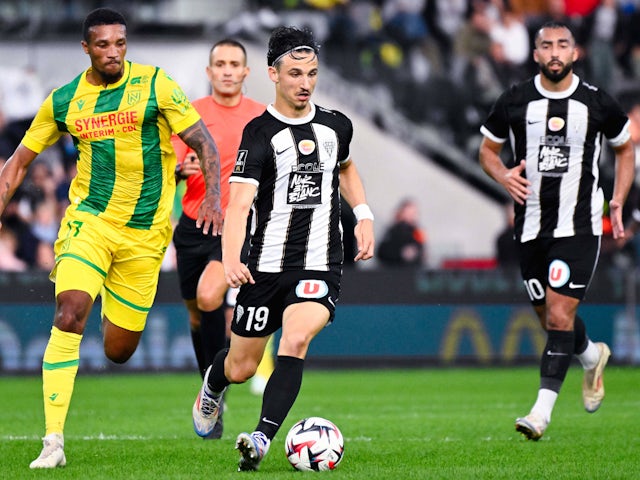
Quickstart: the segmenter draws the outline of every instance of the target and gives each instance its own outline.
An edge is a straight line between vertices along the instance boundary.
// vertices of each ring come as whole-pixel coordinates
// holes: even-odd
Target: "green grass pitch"
[[[232,386],[228,395],[224,437],[218,441],[203,441],[192,432],[191,407],[200,383],[197,373],[165,374],[114,374],[98,376],[78,375],[65,435],[67,467],[53,471],[30,471],[28,465],[39,453],[44,429],[40,377],[1,377],[0,443],[2,479],[54,478],[75,479],[235,479],[242,478],[296,479],[316,475],[336,479],[475,479],[640,479],[640,368],[608,366],[605,378],[607,395],[600,411],[590,415],[583,410],[580,391],[581,369],[575,364],[568,374],[547,433],[539,442],[526,441],[514,429],[514,418],[527,413],[535,398],[539,376],[535,367],[468,369],[464,368],[393,370],[306,371],[299,398],[257,473],[236,473],[237,459],[234,443],[237,433],[254,429],[259,413],[261,399],[251,394],[247,385]],[[324,416],[337,424],[345,437],[345,455],[337,471],[310,473],[295,472],[285,458],[283,444],[286,433],[296,420],[309,416]]]

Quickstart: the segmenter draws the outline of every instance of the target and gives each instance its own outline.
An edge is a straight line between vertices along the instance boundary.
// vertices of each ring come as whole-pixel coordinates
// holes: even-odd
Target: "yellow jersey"
[[[176,159],[170,140],[172,132],[180,133],[201,119],[178,84],[158,67],[126,62],[123,76],[118,82],[105,87],[92,85],[86,79],[87,70],[67,84],[52,91],[43,103],[22,141],[23,145],[38,154],[53,144],[66,132],[71,135],[78,149],[77,175],[72,181],[69,192],[70,209],[89,212],[113,223],[143,230],[165,228],[169,220],[175,192],[174,174]]]

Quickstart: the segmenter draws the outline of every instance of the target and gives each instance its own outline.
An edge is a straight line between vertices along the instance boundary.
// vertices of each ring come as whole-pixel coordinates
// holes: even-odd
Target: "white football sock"
[[[550,421],[552,411],[554,407],[556,400],[558,396],[558,393],[551,390],[545,389],[539,389],[537,400],[531,410],[531,413],[535,414],[542,417],[548,422]]]
[[[576,356],[579,360],[585,370],[589,370],[595,368],[600,358],[600,352],[596,345],[590,340],[588,340],[588,345],[584,352]]]

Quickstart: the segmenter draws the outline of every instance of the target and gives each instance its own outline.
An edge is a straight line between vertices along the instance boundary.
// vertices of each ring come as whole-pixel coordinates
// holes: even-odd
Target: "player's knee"
[[[304,357],[311,341],[312,336],[303,332],[295,332],[293,333],[289,332],[285,335],[283,335],[280,341],[280,348],[278,350],[289,356]]]
[[[546,330],[571,330],[572,328],[573,320],[572,316],[568,314],[564,311],[560,309],[549,309],[546,316]]]
[[[115,346],[106,344],[104,346],[104,351],[107,358],[113,362],[118,364],[122,364],[128,361],[135,351],[135,349],[128,346],[124,346],[120,345]]]
[[[58,298],[54,319],[54,324],[60,331],[82,334],[84,330],[89,312],[91,307],[91,303],[79,301],[75,298],[63,298],[62,294]]]
[[[70,311],[66,309],[56,311],[54,323],[57,328],[62,331],[67,332],[79,333],[83,331],[84,327],[84,320],[82,316],[77,312]]]
[[[202,311],[206,312],[210,312],[215,310],[221,307],[223,303],[223,299],[221,296],[213,294],[199,294],[197,300],[198,308]]]
[[[225,370],[225,374],[228,380],[232,383],[243,383],[250,379],[255,373],[257,369],[257,364],[246,362],[245,363],[239,364],[229,365],[229,369]]]

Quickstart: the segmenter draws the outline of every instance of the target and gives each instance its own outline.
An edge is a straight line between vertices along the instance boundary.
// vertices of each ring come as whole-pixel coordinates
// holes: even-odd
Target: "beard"
[[[118,82],[122,78],[124,71],[123,67],[118,71],[114,73],[103,71],[105,70],[99,69],[94,67],[94,71],[98,74],[104,84],[112,84]]]
[[[115,83],[121,79],[122,77],[122,72],[120,72],[116,74],[111,74],[103,72],[99,72],[100,76],[105,84],[111,84]]]
[[[539,66],[541,73],[549,80],[554,83],[558,83],[564,79],[573,69],[573,62],[570,62],[566,64],[565,63],[562,69],[556,72],[550,70],[548,66],[544,64],[540,63]]]

